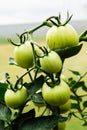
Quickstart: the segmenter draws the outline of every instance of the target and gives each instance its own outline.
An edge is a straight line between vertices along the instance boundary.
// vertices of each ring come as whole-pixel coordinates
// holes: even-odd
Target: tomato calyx
[[[49,87],[53,88],[55,85],[59,85],[60,81],[59,80],[55,80],[57,81],[51,82],[46,81],[46,83]]]
[[[69,16],[69,13],[67,11],[67,17],[64,23],[61,22],[61,16],[59,12],[59,16],[53,16],[49,17],[46,21],[48,21],[52,23],[54,25],[58,27],[63,26],[65,26],[68,22],[69,24],[69,22],[71,19],[73,15]]]
[[[48,74],[49,78],[48,80],[46,80],[46,83],[49,87],[53,88],[55,86],[60,84],[60,77],[58,76],[58,74],[55,74],[55,79],[53,74],[51,74],[50,75]],[[58,76],[57,79],[56,76]],[[49,80],[50,79],[50,80]]]

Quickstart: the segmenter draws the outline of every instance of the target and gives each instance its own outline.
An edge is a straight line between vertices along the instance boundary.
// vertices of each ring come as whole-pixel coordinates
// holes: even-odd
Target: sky
[[[70,14],[73,14],[72,20],[87,20],[87,0],[0,0],[0,24],[10,24],[27,23],[38,22],[43,21],[47,18],[53,15],[57,16],[60,12],[64,20],[65,18],[68,10]]]

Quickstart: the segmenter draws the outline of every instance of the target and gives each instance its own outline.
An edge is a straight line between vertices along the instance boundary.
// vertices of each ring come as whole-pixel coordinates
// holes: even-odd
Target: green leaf
[[[0,119],[0,130],[4,130],[4,121],[1,121]]]
[[[74,86],[75,87],[72,87],[77,89],[81,87],[83,88],[84,85],[84,81],[79,81],[81,82],[77,82]]]
[[[59,123],[57,122],[62,120],[63,121],[67,119],[65,118],[61,119],[60,117],[54,116],[40,116],[42,117],[38,117],[30,119],[24,121],[22,125],[17,129],[20,130],[50,130],[55,127],[55,126]]]
[[[69,69],[69,71],[73,73],[75,75],[81,77],[81,74],[77,71]]]
[[[59,49],[55,50],[60,56],[60,57],[64,59],[67,58],[68,58],[77,54],[78,54],[82,47],[82,44],[72,47],[67,47],[63,49]]]
[[[76,103],[72,103],[71,106],[72,109],[79,109],[78,104]]]
[[[13,122],[14,126],[13,124],[13,128],[14,130],[16,125],[17,129],[26,119],[34,118],[35,116],[35,110],[33,109],[29,111],[20,115],[15,119],[14,120]],[[19,122],[20,122],[20,123],[19,124]]]
[[[80,34],[79,40],[80,42],[83,41],[87,41],[87,30],[86,30]]]
[[[76,82],[74,79],[73,79],[69,81],[69,86],[72,88],[75,86]]]
[[[41,76],[34,80],[33,82],[29,83],[24,83],[24,86],[27,87],[28,91],[30,97],[34,94],[43,86],[44,80],[44,76],[42,74]]]
[[[0,82],[0,102],[3,102],[4,100],[4,95],[7,89],[8,84],[4,82]]]
[[[17,65],[16,60],[15,62],[14,58],[10,57],[8,63],[11,65]]]
[[[85,82],[83,86],[82,85],[82,90],[86,91],[87,93],[87,85],[86,87]]]
[[[11,114],[12,114],[10,109],[5,105],[1,103],[0,106],[0,120],[6,121],[9,122],[10,120]]]
[[[77,102],[77,97],[73,95],[72,95],[69,97],[73,100],[76,100]]]
[[[32,101],[35,103],[41,104],[45,104],[45,102],[42,96],[42,95],[41,91],[40,93],[37,93],[32,96]]]
[[[84,107],[87,108],[87,101],[84,101],[83,104]]]

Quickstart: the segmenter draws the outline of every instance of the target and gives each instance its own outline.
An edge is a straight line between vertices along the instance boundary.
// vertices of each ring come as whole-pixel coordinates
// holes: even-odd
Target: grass
[[[5,72],[8,72],[9,73],[11,77],[11,80],[14,84],[16,81],[16,75],[20,76],[21,75],[25,72],[25,70],[15,66],[12,66],[8,65],[8,61],[9,57],[13,57],[13,54],[14,46],[13,46],[10,44],[0,44],[0,79],[2,80],[4,77]],[[64,67],[64,74],[68,77],[72,76],[70,75],[72,74],[68,71],[68,67],[70,69],[77,70],[82,73],[85,73],[83,72],[87,71],[86,67],[87,65],[87,59],[86,61],[87,53],[87,44],[84,43],[84,44],[81,51],[77,55],[72,57],[65,60]],[[80,130],[85,130],[87,127],[84,127],[81,125],[82,123],[83,122],[75,118],[72,118],[71,120],[67,122],[66,130],[76,130],[77,127]],[[87,78],[86,76],[85,79]]]

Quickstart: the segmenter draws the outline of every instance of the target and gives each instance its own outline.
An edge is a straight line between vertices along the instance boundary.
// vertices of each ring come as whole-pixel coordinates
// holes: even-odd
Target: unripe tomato
[[[70,92],[71,94],[70,89],[67,83],[62,80],[61,80],[59,84],[54,86],[55,87],[50,87],[45,83],[42,88],[42,95],[45,101],[49,104],[53,106],[58,106],[63,105],[68,101],[70,97]]]
[[[42,58],[40,60],[41,67],[45,72],[49,73],[53,74],[51,73],[56,73],[60,71],[62,68],[62,61],[60,57],[56,52],[52,51],[50,52],[49,52],[47,56],[45,56]]]
[[[25,103],[26,100],[28,96],[28,92],[26,88],[24,87],[22,87],[22,88],[16,91],[16,92],[10,89],[7,89],[6,93],[5,91],[5,97],[4,95],[5,102],[7,106],[13,108],[13,109],[17,109],[19,107],[24,103]]]
[[[59,26],[61,27],[54,26],[49,29],[46,36],[47,46],[51,49],[59,49],[62,48],[60,49],[67,47],[71,47],[76,46],[79,42],[79,37],[76,31],[70,24],[66,24],[65,26]]]
[[[63,105],[59,106],[61,114],[62,113],[64,113],[68,112],[71,108],[71,100],[70,99]]]
[[[25,44],[20,45],[20,46],[15,48],[14,53],[14,57],[16,61],[19,66],[27,69],[33,66],[33,54],[32,47],[29,41],[26,41]]]

